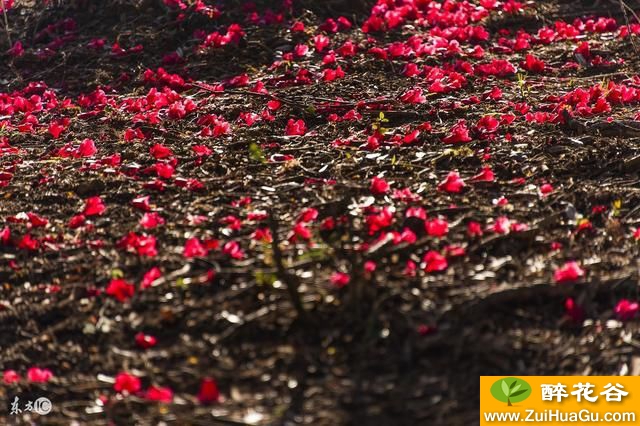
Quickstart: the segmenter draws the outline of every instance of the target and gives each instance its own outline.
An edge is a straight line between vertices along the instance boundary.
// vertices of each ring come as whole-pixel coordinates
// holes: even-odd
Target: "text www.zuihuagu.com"
[[[636,412],[610,412],[604,413],[592,412],[586,409],[580,411],[566,412],[559,410],[547,410],[537,411],[529,408],[525,413],[513,412],[487,412],[483,413],[486,422],[493,422],[497,423],[504,422],[548,422],[583,423],[635,423],[636,419]]]

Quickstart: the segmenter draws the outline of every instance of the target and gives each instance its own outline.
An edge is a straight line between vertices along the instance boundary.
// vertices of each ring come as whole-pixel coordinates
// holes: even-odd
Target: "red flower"
[[[170,179],[173,175],[175,170],[173,166],[170,164],[159,162],[155,164],[155,169],[158,176],[166,179]]]
[[[376,263],[373,261],[369,260],[364,263],[364,268],[365,272],[371,273],[375,271],[377,267]]]
[[[144,349],[148,349],[156,345],[157,344],[157,340],[154,336],[145,334],[141,332],[140,332],[135,335],[135,341],[138,346]]]
[[[104,213],[106,208],[101,199],[102,198],[95,196],[97,197],[92,197],[86,200],[85,208],[83,214],[86,216],[91,216],[100,215]]]
[[[146,195],[148,196],[141,196],[136,198],[131,201],[131,204],[135,207],[143,211],[148,211],[151,209],[150,202],[150,196]]]
[[[332,285],[337,288],[342,288],[346,286],[350,281],[350,277],[348,274],[341,272],[333,272],[330,279]]]
[[[561,283],[567,282],[571,282],[575,281],[584,276],[584,270],[580,267],[578,263],[574,261],[570,261],[565,263],[562,267],[557,269],[554,273],[554,278],[556,282]]]
[[[490,167],[483,167],[482,171],[470,179],[473,182],[492,182],[496,179],[494,173]]]
[[[626,299],[623,299],[619,301],[614,310],[616,315],[619,319],[624,321],[631,320],[639,313],[640,307],[637,302],[632,302]]]
[[[18,382],[20,378],[19,374],[14,370],[8,369],[10,370],[5,370],[3,374],[3,382],[8,385],[11,384]]]
[[[141,289],[145,289],[151,287],[155,281],[161,277],[162,277],[162,273],[158,267],[154,267],[145,273],[141,282]]]
[[[385,179],[376,176],[372,178],[370,188],[371,193],[374,195],[384,195],[389,191],[390,187],[388,183]]]
[[[168,403],[172,402],[173,398],[173,393],[171,389],[167,387],[163,387],[151,385],[147,390],[145,394],[145,398],[151,401],[156,401],[161,402]]]
[[[576,303],[573,298],[567,298],[565,302],[565,312],[567,316],[571,321],[575,323],[579,323],[583,321],[584,317],[584,311],[582,307]]]
[[[469,129],[467,128],[465,120],[461,120],[452,127],[449,135],[441,140],[445,143],[463,143],[468,142],[472,140],[469,133]]]
[[[208,252],[207,248],[204,247],[198,238],[192,237],[186,241],[183,252],[183,256],[187,258],[199,257],[203,257],[207,256]]]
[[[141,382],[139,378],[131,374],[124,372],[119,372],[115,379],[115,382],[113,386],[114,390],[121,393],[126,392],[132,394],[138,392],[141,388]]]
[[[20,249],[33,251],[37,250],[40,245],[40,242],[35,238],[28,234],[26,234],[18,241],[17,246]]]
[[[202,379],[202,380],[198,394],[198,400],[203,404],[208,404],[218,402],[220,398],[220,393],[216,382],[213,378],[206,377]]]
[[[635,240],[640,241],[640,227],[638,227],[634,232],[633,237]]]
[[[451,171],[443,181],[438,184],[438,190],[447,192],[452,193],[460,193],[466,185],[462,179],[457,171]]]
[[[284,133],[288,136],[295,136],[304,135],[307,131],[305,122],[301,119],[297,120],[289,119]]]
[[[244,253],[239,244],[235,241],[228,241],[223,247],[223,252],[234,259],[243,259],[245,254]]]
[[[143,228],[147,229],[151,229],[164,224],[165,222],[164,218],[154,211],[150,213],[145,213],[141,219],[140,224]]]
[[[77,156],[82,157],[90,157],[97,153],[97,149],[93,140],[89,139],[84,139],[80,144],[76,152],[77,152]]]
[[[305,240],[309,240],[312,236],[312,232],[307,227],[304,223],[300,222],[295,224],[289,237],[289,241],[294,241],[298,238]]]
[[[436,251],[432,250],[427,252],[423,258],[424,270],[429,273],[434,272],[441,272],[447,269],[448,265],[446,258]]]
[[[202,145],[197,145],[192,147],[193,151],[200,157],[207,156],[211,155],[213,152],[211,149],[206,146]]]
[[[418,87],[411,89],[403,94],[400,98],[404,103],[413,104],[421,104],[426,102],[426,98],[423,94],[422,89]]]
[[[494,133],[498,128],[500,123],[498,119],[491,115],[486,115],[481,118],[478,122],[476,126],[477,130],[478,130],[485,134]]]
[[[431,236],[440,238],[444,236],[448,233],[448,222],[441,218],[433,218],[435,219],[428,220],[425,224],[425,229],[427,233]]]
[[[160,144],[154,144],[150,149],[150,154],[156,159],[162,159],[171,157],[173,154],[170,148],[164,146]]]
[[[79,214],[74,216],[69,220],[68,225],[69,229],[74,229],[78,228],[82,226],[86,223],[86,218],[83,214]]]
[[[22,42],[20,41],[16,41],[11,48],[6,52],[10,54],[10,55],[14,57],[18,57],[22,56],[24,52],[24,48]],[[12,4],[13,0],[0,0],[0,4],[3,1],[7,1]],[[8,7],[4,9],[6,10],[10,9]]]
[[[135,291],[134,285],[128,282],[123,279],[112,279],[106,289],[105,293],[115,298],[120,302],[124,302],[133,296]]]
[[[50,124],[48,128],[48,132],[52,135],[52,137],[57,139],[65,129],[66,128],[62,125],[58,123],[54,122],[50,123]]]
[[[498,217],[490,228],[493,231],[499,234],[505,234],[510,232],[511,226],[511,222],[508,217],[504,216],[499,216],[501,217]]]
[[[36,367],[30,367],[27,372],[27,377],[30,382],[39,383],[45,383],[49,381],[53,377],[53,373],[48,369],[43,369]]]
[[[527,71],[534,73],[542,73],[545,69],[545,63],[541,60],[530,54],[527,54],[526,57],[525,62],[523,66]]]
[[[540,186],[540,193],[544,196],[550,194],[554,189],[552,185],[548,183],[546,183]]]
[[[155,257],[158,253],[156,247],[156,237],[152,235],[139,235],[134,232],[130,232],[119,240],[116,245],[119,248],[129,251],[135,251],[139,256]]]
[[[317,34],[319,35],[314,36],[313,41],[314,41],[315,49],[318,52],[322,52],[330,43],[330,39],[326,36],[321,34]]]
[[[11,241],[11,232],[10,227],[6,226],[0,230],[0,242],[4,245],[8,245]]]
[[[318,217],[318,210],[314,208],[306,208],[300,213],[300,217],[298,221],[306,223],[311,222],[317,219]]]
[[[482,225],[476,221],[472,221],[467,224],[467,234],[471,237],[478,237],[483,235]]]

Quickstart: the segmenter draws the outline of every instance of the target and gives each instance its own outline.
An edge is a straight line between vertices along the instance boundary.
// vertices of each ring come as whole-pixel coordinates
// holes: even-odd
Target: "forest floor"
[[[597,1],[398,1],[294,1],[80,1],[16,2],[6,14],[10,32],[0,31],[0,259],[0,417],[3,423],[68,424],[275,424],[468,425],[477,423],[479,375],[640,375],[639,298],[640,268],[640,29],[632,12],[639,2]],[[21,403],[46,396],[53,403],[51,414],[10,413],[17,396]]]

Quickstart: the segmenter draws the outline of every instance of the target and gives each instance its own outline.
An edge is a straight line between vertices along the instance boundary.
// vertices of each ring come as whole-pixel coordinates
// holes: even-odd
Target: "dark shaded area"
[[[471,174],[483,164],[477,157],[445,154],[437,131],[420,142],[424,157],[415,159],[415,147],[392,147],[380,157],[358,157],[359,163],[327,145],[354,132],[349,122],[331,123],[315,111],[328,99],[342,98],[349,102],[402,94],[412,83],[399,79],[393,64],[362,61],[349,64],[349,76],[335,83],[275,88],[272,93],[288,101],[274,123],[241,128],[229,142],[212,141],[213,160],[198,167],[190,150],[191,123],[176,122],[165,128],[144,128],[169,146],[181,161],[177,173],[192,173],[208,185],[209,192],[189,192],[173,186],[152,197],[162,203],[164,217],[176,226],[157,231],[164,250],[159,260],[126,255],[111,246],[139,222],[129,203],[141,191],[139,182],[119,176],[76,172],[83,160],[25,165],[24,173],[2,190],[1,215],[33,210],[62,225],[79,210],[85,197],[102,194],[110,216],[96,219],[96,237],[108,242],[107,248],[70,248],[34,255],[2,246],[2,255],[23,265],[19,271],[2,264],[0,298],[17,305],[0,311],[0,370],[39,364],[55,370],[56,379],[46,385],[23,385],[0,388],[0,406],[7,406],[16,394],[27,400],[46,393],[55,404],[50,424],[75,420],[83,424],[143,424],[161,421],[178,424],[246,424],[260,412],[259,424],[471,425],[478,422],[478,375],[579,374],[614,374],[638,361],[638,350],[620,340],[621,326],[604,327],[620,297],[637,298],[637,243],[623,239],[622,225],[595,214],[589,216],[598,226],[611,228],[609,235],[573,234],[565,216],[569,205],[582,212],[623,199],[622,215],[637,223],[638,187],[637,170],[623,165],[638,155],[637,140],[624,133],[609,134],[549,126],[519,141],[524,149],[502,144],[492,151],[496,172],[504,182],[521,175],[524,167],[539,179],[573,179],[543,202],[514,186],[480,185],[456,206],[442,193],[430,198],[429,213],[459,224],[472,217],[488,218],[495,214],[494,199],[504,196],[517,205],[509,214],[530,224],[530,231],[488,237],[469,243],[466,258],[452,261],[457,271],[435,276],[410,278],[402,274],[403,264],[417,257],[411,247],[384,245],[370,256],[381,263],[377,272],[367,277],[361,272],[365,257],[353,242],[369,238],[354,214],[333,232],[322,233],[322,247],[312,254],[287,253],[293,275],[299,280],[308,318],[302,319],[294,311],[268,250],[258,248],[240,265],[217,253],[210,258],[185,260],[180,251],[185,235],[193,230],[185,224],[185,211],[210,217],[206,232],[224,239],[219,220],[240,210],[230,203],[244,196],[253,196],[255,208],[275,212],[283,242],[301,207],[316,206],[322,217],[349,215],[353,200],[367,195],[369,179],[385,170],[399,186],[410,186],[455,169]],[[138,79],[146,68],[158,68],[164,55],[180,49],[185,52],[185,65],[164,65],[167,70],[202,82],[223,80],[251,70],[265,71],[282,50],[290,50],[297,40],[278,26],[251,27],[239,46],[228,46],[206,55],[190,58],[193,30],[215,31],[241,19],[241,2],[230,2],[219,20],[190,17],[180,23],[159,1],[134,3],[62,2],[44,10],[25,7],[12,16],[12,36],[44,47],[51,39],[35,36],[49,24],[72,17],[79,25],[61,52],[45,61],[30,54],[0,63],[4,92],[41,80],[69,98],[103,86],[110,95],[143,95],[149,90]],[[124,161],[151,165],[146,144],[116,144],[130,121],[114,113],[105,120],[73,122],[68,139],[91,137],[100,143],[101,155],[121,154]],[[562,286],[552,284],[531,262],[557,261],[547,247],[550,240],[563,241],[576,257],[593,259],[586,283]],[[103,288],[117,269],[138,280],[157,263],[168,273],[181,270],[163,284],[138,293],[129,305],[90,294],[96,288]],[[222,115],[235,123],[241,112],[262,110],[266,99],[239,88],[210,99],[211,93],[191,87],[185,92],[203,103],[205,111]],[[168,405],[150,404],[139,396],[115,397],[110,379],[120,370],[135,370],[144,382],[169,385],[180,398]],[[454,123],[460,118],[477,119],[482,114],[461,109],[435,111],[432,105],[396,105],[386,115],[389,129],[426,121]],[[371,2],[297,2],[293,13],[309,25],[342,13],[359,22]],[[576,12],[576,3],[543,2],[538,14],[492,21],[488,28],[539,28],[549,20]],[[46,160],[60,144],[43,135],[12,135],[12,145],[28,150],[35,160]],[[85,45],[95,37],[145,49],[139,54],[117,58],[87,51]],[[226,401],[212,407],[200,406],[194,398],[203,373],[216,377]],[[289,116],[302,117],[321,137],[303,141],[282,138],[281,133]],[[637,72],[640,64],[626,41],[603,47],[606,56],[627,58],[620,72]],[[578,327],[564,317],[563,303],[568,296],[579,299],[593,322]],[[299,166],[257,162],[249,153],[251,141],[260,145],[264,156],[294,154]],[[335,294],[325,288],[331,272],[346,265],[353,278],[349,288]],[[160,347],[140,352],[132,338],[139,329],[158,337]],[[338,179],[335,193],[308,183],[310,179]],[[560,45],[542,51],[549,63],[567,54]],[[557,75],[544,90],[556,93],[568,84]],[[218,271],[213,285],[195,281],[213,267]],[[503,86],[506,95],[522,101],[514,82]],[[33,289],[54,282],[63,289],[50,294]],[[601,71],[587,69],[572,77],[587,80]],[[484,265],[486,280],[476,279],[473,265]],[[542,102],[546,93],[532,91],[529,103]],[[480,95],[479,88],[469,86],[459,96]],[[367,122],[374,121],[380,111],[365,110]],[[511,132],[523,135],[529,130],[520,123]],[[43,176],[60,176],[42,189]],[[434,333],[419,333],[420,325],[436,327]],[[102,395],[111,395],[106,407],[95,402]],[[250,230],[242,229],[237,236],[249,241]],[[461,231],[453,243],[467,241]],[[340,43],[354,35],[337,34]],[[354,105],[336,109],[343,115]],[[271,2],[258,2],[260,11]],[[477,149],[491,145],[478,141]],[[426,248],[432,241],[417,241]]]

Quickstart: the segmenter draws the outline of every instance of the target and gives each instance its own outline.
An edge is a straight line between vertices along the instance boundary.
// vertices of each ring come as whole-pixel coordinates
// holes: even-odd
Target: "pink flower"
[[[97,197],[92,197],[86,200],[85,208],[83,214],[86,216],[94,216],[103,214],[105,212],[106,208],[102,201],[100,197],[96,196]]]
[[[216,381],[212,378],[206,377],[201,380],[200,388],[198,394],[198,399],[201,404],[208,404],[218,402],[220,398],[220,393]]]
[[[635,240],[640,241],[640,227],[638,227],[634,232],[633,237]]]
[[[640,308],[638,302],[632,302],[626,299],[621,299],[615,307],[614,311],[619,319],[624,321],[631,320],[637,315]]]
[[[342,288],[346,286],[350,281],[350,277],[348,274],[341,272],[334,272],[331,276],[330,280],[332,285],[337,288]]]
[[[8,385],[20,381],[20,377],[18,373],[14,370],[9,369],[4,371],[3,376],[3,382]]]
[[[472,140],[469,133],[469,129],[467,128],[465,120],[461,120],[453,126],[449,135],[441,140],[445,143],[451,143],[451,144],[468,142]]]
[[[117,299],[118,301],[123,303],[134,295],[135,289],[134,285],[128,282],[123,279],[112,279],[106,289],[105,293]]]
[[[304,135],[307,131],[305,122],[301,119],[297,120],[289,119],[284,133],[288,136],[297,136]]]
[[[173,399],[173,392],[170,388],[151,385],[147,390],[145,394],[145,398],[151,401],[155,401],[167,403],[171,403]]]
[[[49,381],[53,377],[53,373],[48,369],[43,369],[36,367],[30,367],[27,372],[27,377],[30,382],[39,383],[45,383]]]
[[[423,260],[424,266],[424,270],[429,273],[434,272],[441,272],[447,269],[448,265],[446,258],[436,251],[430,250],[424,255]]]
[[[571,282],[575,281],[584,276],[584,270],[580,267],[578,263],[574,261],[569,261],[564,264],[561,268],[557,269],[554,273],[554,278],[556,282],[561,283],[567,282]]]
[[[466,185],[465,183],[457,171],[451,171],[443,181],[438,184],[438,190],[447,192],[452,193],[460,193]]]
[[[121,393],[126,392],[132,394],[138,392],[141,388],[141,382],[139,378],[131,374],[124,372],[119,372],[115,379],[115,382],[113,386],[114,390]]]
[[[371,193],[374,195],[384,195],[389,191],[390,187],[388,183],[385,179],[376,176],[372,178],[370,188]]]

